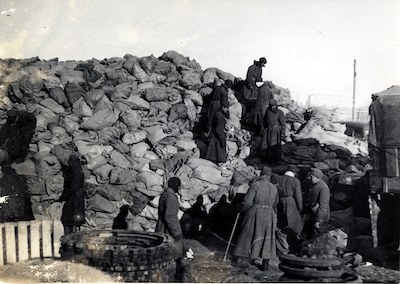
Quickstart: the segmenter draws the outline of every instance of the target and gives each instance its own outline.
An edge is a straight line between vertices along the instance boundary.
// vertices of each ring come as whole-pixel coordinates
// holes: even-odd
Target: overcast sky
[[[343,96],[351,99],[353,88],[353,60],[357,58],[357,105],[369,105],[371,94],[400,83],[400,0],[163,0],[86,0],[57,1],[53,0],[0,0],[0,58],[25,58],[37,56],[44,60],[57,57],[61,60],[121,57],[128,53],[141,57],[152,54],[157,57],[167,50],[175,50],[199,62],[203,68],[217,67],[244,79],[248,67],[256,59],[264,55],[269,62],[263,70],[263,78],[291,90],[293,99],[304,102],[309,94],[324,94],[339,98]]]

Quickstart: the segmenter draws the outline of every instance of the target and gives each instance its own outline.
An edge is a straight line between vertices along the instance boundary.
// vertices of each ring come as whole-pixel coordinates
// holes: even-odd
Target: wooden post
[[[352,120],[355,121],[355,106],[356,90],[356,59],[354,59],[354,65],[353,69],[354,67],[353,78],[353,101],[352,116]]]
[[[31,259],[38,258],[40,258],[40,226],[41,222],[40,220],[30,221],[30,234],[31,240],[30,244],[31,252]]]
[[[52,249],[52,241],[51,237],[52,231],[52,221],[50,220],[42,220],[42,245],[43,251],[42,256],[45,257],[51,257],[53,256]]]
[[[4,224],[0,224],[0,266],[3,266],[4,264],[3,246],[3,232]]]
[[[64,231],[62,223],[58,220],[54,220],[53,227],[53,241],[54,253],[54,257],[60,258],[61,256],[59,252],[59,251],[61,244],[60,238],[64,235]]]
[[[28,222],[24,221],[20,221],[17,226],[18,230],[18,261],[22,261],[27,260],[29,259],[28,244]]]
[[[10,223],[12,222],[8,223],[5,223],[5,227],[6,247],[6,259],[7,263],[13,263],[17,262],[16,248],[16,244],[15,231],[16,223]]]

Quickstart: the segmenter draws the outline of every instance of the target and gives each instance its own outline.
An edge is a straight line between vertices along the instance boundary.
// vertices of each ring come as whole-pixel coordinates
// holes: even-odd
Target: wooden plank
[[[54,253],[54,257],[59,258],[61,257],[59,251],[61,244],[60,238],[64,235],[64,229],[62,223],[58,220],[54,220],[53,225],[53,243]]]
[[[40,258],[40,228],[41,222],[40,220],[36,220],[34,221],[30,221],[30,243],[31,255],[30,253],[31,259],[37,258]]]
[[[15,231],[16,223],[8,222],[6,223],[5,224],[5,230],[6,250],[6,262],[9,263],[13,263],[17,262],[16,240],[15,235]]]
[[[52,233],[52,221],[50,220],[42,220],[42,246],[43,252],[42,256],[45,257],[52,257],[52,241],[51,237]]]
[[[64,234],[64,228],[60,220],[54,220],[53,225],[53,239],[54,257],[61,257],[59,250],[60,250],[61,244],[61,238]]]
[[[3,231],[4,225],[2,224],[0,224],[0,266],[3,266],[4,264],[3,245]]]
[[[27,260],[29,259],[28,242],[28,222],[24,221],[20,221],[17,226],[18,230],[18,235],[17,233],[18,241],[18,261],[22,261]]]

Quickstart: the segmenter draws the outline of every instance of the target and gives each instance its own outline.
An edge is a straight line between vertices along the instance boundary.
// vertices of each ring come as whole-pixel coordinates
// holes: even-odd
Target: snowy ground
[[[185,259],[186,269],[185,278],[185,282],[205,283],[206,282],[239,282],[243,283],[258,282],[278,282],[283,274],[278,268],[279,260],[272,260],[268,272],[261,271],[254,265],[242,265],[240,266],[232,264],[229,259],[224,262],[222,246],[218,245],[219,249],[214,247],[210,249],[193,240],[186,240],[185,245],[192,248],[194,255],[194,259]],[[122,279],[114,278],[92,267],[87,266],[83,264],[49,259],[43,260],[35,260],[13,264],[6,265],[0,268],[0,281],[8,283],[35,283],[66,282],[83,283],[94,282],[109,283],[122,282]],[[400,272],[396,270],[388,269],[372,265],[368,265],[364,264],[356,268],[359,278],[357,282],[400,283]]]

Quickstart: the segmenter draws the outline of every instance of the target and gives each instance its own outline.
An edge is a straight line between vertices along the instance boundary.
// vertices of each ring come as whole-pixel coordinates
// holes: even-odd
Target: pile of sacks
[[[182,188],[179,193],[180,215],[194,203],[199,195],[203,196],[204,204],[208,210],[223,195],[232,191],[245,193],[251,180],[260,173],[243,161],[250,155],[251,133],[240,126],[242,108],[233,93],[229,93],[230,115],[227,125],[227,141],[228,161],[220,166],[200,158],[200,152],[191,132],[201,113],[204,98],[210,94],[215,81],[235,80],[234,76],[216,68],[209,68],[203,71],[198,63],[173,51],[168,51],[158,58],[151,55],[140,58],[130,55],[101,60],[75,61],[41,60],[37,58],[0,60],[0,126],[5,124],[7,117],[7,110],[14,109],[27,111],[35,114],[37,124],[28,154],[24,161],[12,164],[16,172],[24,177],[31,193],[35,218],[60,219],[62,203],[55,202],[63,191],[62,165],[66,164],[75,147],[84,161],[83,167],[86,183],[86,227],[109,228],[122,205],[130,204],[129,228],[140,230],[154,230],[159,198],[169,177],[178,176],[182,181]],[[314,117],[297,136],[303,141],[313,139],[314,143],[339,144],[344,141],[344,146],[354,145],[338,126]],[[304,123],[303,109],[291,100],[289,90],[276,86],[273,90],[275,97],[288,119],[288,136],[293,133]],[[290,142],[283,146],[287,164],[298,162],[292,152],[296,150]],[[327,131],[332,132],[333,141],[328,141]],[[358,151],[357,147],[351,147],[350,156]],[[336,151],[350,151],[330,145]]]
[[[368,143],[357,138],[348,136],[344,133],[347,127],[343,124],[334,122],[336,110],[323,107],[311,107],[307,108],[301,107],[295,102],[291,100],[289,90],[277,87],[273,91],[275,99],[277,99],[279,107],[284,113],[286,117],[287,127],[286,131],[287,141],[282,147],[282,159],[284,163],[291,164],[304,164],[319,168],[322,170],[336,170],[347,171],[351,167],[353,172],[356,167],[361,173],[364,169],[364,167],[368,162]]]
[[[211,85],[216,80],[236,79],[232,75],[213,67],[203,71],[198,63],[173,51],[168,51],[159,58],[149,56],[140,58],[131,55],[100,60],[60,62],[56,59],[46,61],[35,58],[20,60],[0,60],[0,121],[3,126],[7,119],[7,110],[13,109],[27,111],[36,115],[37,123],[27,158],[12,165],[18,174],[24,176],[30,191],[35,218],[60,218],[62,204],[54,201],[58,199],[63,189],[62,165],[66,165],[75,146],[82,157],[86,183],[86,226],[109,228],[122,205],[127,204],[131,206],[129,227],[133,229],[150,230],[154,228],[159,197],[169,176],[179,176],[183,184],[180,194],[181,209],[187,209],[194,203],[198,195],[204,195],[204,200],[210,204],[228,190],[231,178],[234,172],[246,166],[243,160],[250,152],[250,134],[240,128],[241,108],[235,97],[230,94],[229,161],[220,167],[201,158],[191,131],[201,112],[204,97],[211,93]]]

